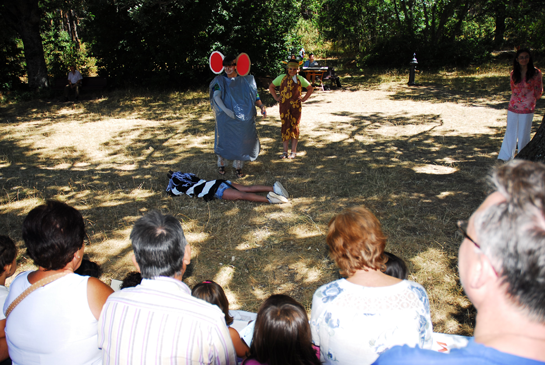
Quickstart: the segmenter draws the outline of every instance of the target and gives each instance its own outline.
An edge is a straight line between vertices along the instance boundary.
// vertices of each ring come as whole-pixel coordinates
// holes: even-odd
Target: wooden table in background
[[[316,77],[319,77],[321,90],[324,91],[323,80],[324,74],[328,71],[328,67],[321,67],[317,66],[319,67],[304,67],[302,68],[302,72],[304,72],[305,76],[306,79],[312,84],[316,83],[315,82]]]

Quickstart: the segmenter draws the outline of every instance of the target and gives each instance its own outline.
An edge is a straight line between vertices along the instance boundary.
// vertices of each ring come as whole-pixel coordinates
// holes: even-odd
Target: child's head
[[[399,257],[393,254],[388,252],[384,252],[384,255],[388,257],[388,261],[386,263],[386,269],[385,274],[405,281],[408,277],[408,269],[406,263]]]
[[[96,278],[100,278],[102,274],[102,270],[98,264],[84,257],[82,260],[81,264],[77,270],[73,273],[84,276],[88,276]]]
[[[6,270],[6,266],[10,265],[10,272],[7,273],[5,277],[10,277],[15,271],[17,266],[15,261],[17,254],[17,249],[15,243],[8,236],[0,235],[0,274],[4,274]]]
[[[192,292],[192,296],[203,300],[207,302],[218,306],[223,312],[225,316],[225,320],[227,325],[231,325],[234,321],[233,317],[229,315],[229,303],[224,291],[220,285],[211,280],[207,280],[198,284],[193,288]]]
[[[134,287],[140,284],[142,280],[142,276],[140,272],[134,271],[128,273],[123,280],[121,286],[120,284],[120,289]]]
[[[261,306],[257,315],[253,337],[250,350],[250,357],[261,363],[266,363],[270,365],[309,364],[320,364],[312,345],[312,337],[307,315],[302,305],[292,298],[285,295],[271,295]]]

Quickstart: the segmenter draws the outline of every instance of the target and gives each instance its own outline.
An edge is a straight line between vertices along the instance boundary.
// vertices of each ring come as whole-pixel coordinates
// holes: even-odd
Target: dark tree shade
[[[97,0],[88,3],[88,11],[94,16],[85,22],[86,41],[90,41],[92,53],[97,59],[100,74],[109,78],[111,85],[133,85],[159,87],[175,87],[202,84],[213,76],[208,66],[208,56],[216,49],[224,54],[246,52],[251,56],[253,74],[275,74],[286,51],[285,45],[288,32],[294,31],[297,20],[297,7],[287,0],[238,0],[198,1],[174,0],[170,1],[118,0]]]
[[[23,42],[25,58],[27,66],[28,81],[30,89],[35,89],[48,86],[48,77],[40,31],[41,11],[38,4],[39,0],[0,0],[0,10],[3,20],[18,33]]]
[[[532,139],[522,150],[519,154],[515,158],[528,160],[533,161],[545,161],[545,114],[538,130]]]

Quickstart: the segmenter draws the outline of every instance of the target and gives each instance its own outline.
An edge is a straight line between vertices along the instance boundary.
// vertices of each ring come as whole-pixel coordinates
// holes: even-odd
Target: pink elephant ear
[[[237,58],[237,63],[236,61],[237,67],[237,73],[241,76],[245,76],[249,74],[251,66],[251,62],[249,56],[245,53],[241,53]]]
[[[210,56],[209,60],[209,64],[212,71],[216,74],[220,74],[224,70],[223,61],[224,57],[223,54],[218,51],[214,51]]]

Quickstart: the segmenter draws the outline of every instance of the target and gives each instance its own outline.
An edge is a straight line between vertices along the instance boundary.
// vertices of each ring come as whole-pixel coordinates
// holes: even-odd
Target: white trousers
[[[514,158],[515,152],[517,145],[517,137],[518,139],[518,153],[522,150],[530,140],[530,136],[532,123],[534,114],[519,114],[508,111],[507,120],[507,125],[505,134],[498,158],[500,160],[508,161]]]

